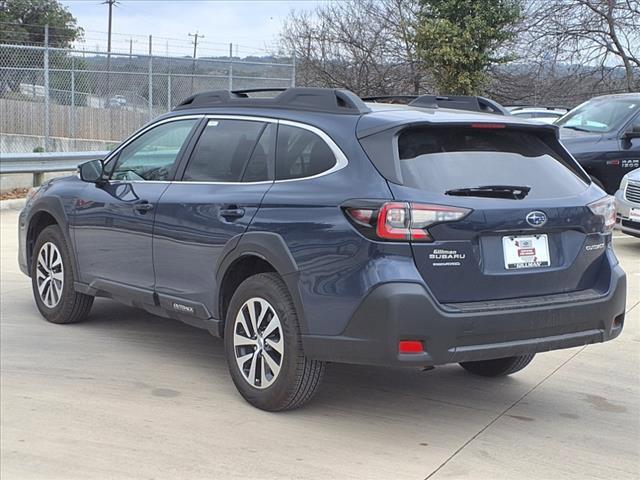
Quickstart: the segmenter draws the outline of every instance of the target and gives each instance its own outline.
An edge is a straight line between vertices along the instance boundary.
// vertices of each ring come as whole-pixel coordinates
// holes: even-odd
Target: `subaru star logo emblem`
[[[534,227],[540,227],[544,225],[547,221],[547,216],[544,212],[538,211],[533,211],[526,215],[526,220],[528,224]]]

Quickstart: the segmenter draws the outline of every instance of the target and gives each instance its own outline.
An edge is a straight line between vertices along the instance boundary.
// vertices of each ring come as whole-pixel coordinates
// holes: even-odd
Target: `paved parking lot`
[[[4,480],[37,478],[84,479],[218,478],[385,479],[526,479],[640,479],[640,240],[616,234],[615,249],[628,275],[628,312],[623,336],[612,342],[539,355],[526,370],[508,379],[487,379],[471,376],[455,365],[425,371],[330,365],[320,393],[307,408],[275,415],[252,408],[239,397],[227,373],[221,341],[202,331],[105,300],[97,300],[88,323],[60,327],[43,321],[32,300],[29,281],[17,268],[17,212],[1,212],[1,317],[0,334],[1,426],[0,477]]]

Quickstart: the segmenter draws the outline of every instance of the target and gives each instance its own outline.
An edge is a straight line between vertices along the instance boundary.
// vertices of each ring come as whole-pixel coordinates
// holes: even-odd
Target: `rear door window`
[[[531,188],[527,198],[555,198],[579,194],[587,188],[587,184],[579,178],[577,174],[566,165],[560,155],[536,133],[510,129],[478,129],[462,127],[414,127],[402,131],[398,138],[398,153],[403,181],[406,186],[442,194],[448,190],[489,185],[508,185],[527,186]]]
[[[216,182],[241,182],[245,175],[252,181],[268,180],[268,174],[267,163],[270,150],[269,141],[273,142],[273,132],[262,141],[260,140],[268,124],[262,122],[227,119],[210,119],[201,135],[191,155],[182,178],[183,181]]]

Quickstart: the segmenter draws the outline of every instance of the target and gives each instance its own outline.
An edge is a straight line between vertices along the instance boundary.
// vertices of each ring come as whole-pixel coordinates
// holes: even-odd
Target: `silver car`
[[[626,174],[622,179],[619,190],[615,194],[616,202],[617,220],[616,227],[625,233],[635,236],[640,237],[640,167]]]

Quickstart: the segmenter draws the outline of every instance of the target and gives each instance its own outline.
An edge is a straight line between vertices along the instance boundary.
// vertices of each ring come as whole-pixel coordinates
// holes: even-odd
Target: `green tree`
[[[487,79],[487,70],[489,66],[509,61],[510,57],[501,53],[501,47],[515,36],[513,28],[521,19],[522,11],[521,0],[421,0],[416,31],[416,41],[418,54],[431,75],[439,94],[449,94],[472,95],[480,93]]]
[[[11,46],[11,44],[43,46],[45,38],[45,25],[49,25],[49,47],[68,48],[76,40],[82,36],[83,32],[70,12],[56,0],[0,0],[0,65],[10,68],[0,71],[0,93],[7,90],[18,91],[22,82],[34,85],[43,85],[42,72],[30,69],[44,69],[44,52],[40,49],[19,49]],[[49,57],[50,68],[68,69],[71,62],[67,52],[59,50],[51,50]],[[70,74],[59,72],[51,75],[51,88],[68,90]],[[76,88],[82,87],[82,82],[86,83],[86,75],[76,83]]]
[[[83,32],[81,28],[77,25],[77,21],[69,11],[56,0],[0,0],[0,43],[26,43],[40,45],[44,44],[44,25],[49,24],[49,45],[55,47],[68,47],[75,40],[81,37]]]

